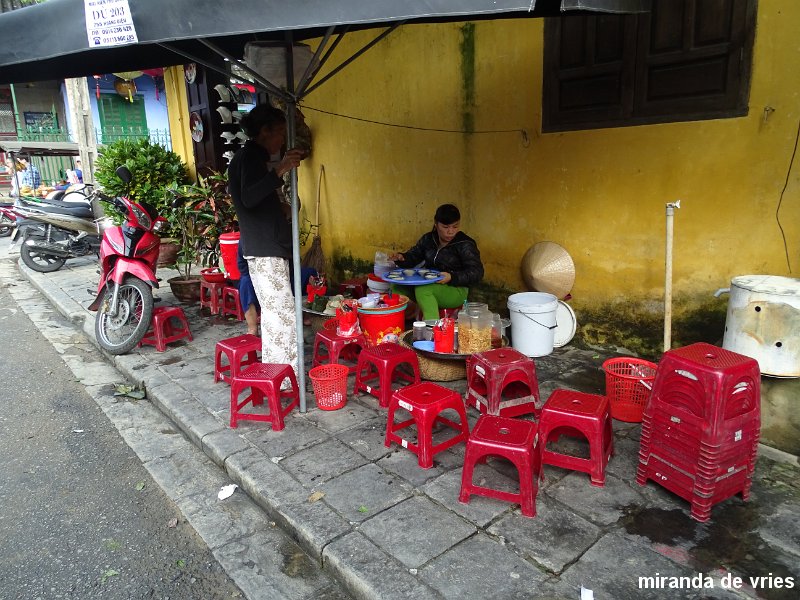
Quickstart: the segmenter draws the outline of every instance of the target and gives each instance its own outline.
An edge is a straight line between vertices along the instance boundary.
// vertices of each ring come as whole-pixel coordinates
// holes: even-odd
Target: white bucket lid
[[[558,301],[558,305],[556,309],[556,327],[554,331],[554,339],[553,343],[554,347],[561,347],[569,343],[573,338],[576,332],[577,326],[577,321],[573,310],[565,301]]]
[[[552,294],[540,292],[522,292],[513,294],[507,298],[507,306],[510,310],[514,310],[524,313],[535,313],[550,312],[556,310],[558,302],[557,298]]]

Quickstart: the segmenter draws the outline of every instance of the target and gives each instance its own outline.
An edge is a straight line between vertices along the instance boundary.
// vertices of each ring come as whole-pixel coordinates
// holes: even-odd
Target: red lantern
[[[99,82],[101,78],[101,75],[96,75],[92,76],[94,77],[96,84],[96,97],[99,101],[100,97],[100,87]]]

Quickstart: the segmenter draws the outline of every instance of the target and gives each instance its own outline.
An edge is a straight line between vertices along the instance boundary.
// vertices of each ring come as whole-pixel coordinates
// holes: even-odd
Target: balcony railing
[[[108,127],[104,128],[95,128],[96,143],[99,145],[111,143],[120,139],[138,139],[149,138],[152,143],[160,145],[166,149],[171,151],[171,140],[169,130],[156,129],[137,127],[130,128],[120,127]],[[29,127],[19,133],[17,138],[21,141],[35,141],[39,142],[56,141],[63,142],[74,141],[68,131],[62,128]]]
[[[142,128],[133,128],[109,127],[95,129],[96,144],[101,145],[111,143],[120,139],[136,139],[149,138],[152,143],[160,145],[171,151],[171,142],[169,130]],[[72,161],[69,157],[52,156],[35,158],[34,163],[40,171],[43,183],[50,184],[66,179],[66,171],[73,168]],[[74,142],[68,131],[62,128],[29,127],[18,133],[17,140],[22,141],[47,142]]]

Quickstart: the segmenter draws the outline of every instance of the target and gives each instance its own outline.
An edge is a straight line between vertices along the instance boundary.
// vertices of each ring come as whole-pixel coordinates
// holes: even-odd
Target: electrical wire
[[[782,188],[775,214],[777,223],[780,230],[784,246],[789,273],[792,273],[788,248],[785,232],[781,224],[779,215],[784,195],[789,183],[790,175],[798,147],[798,140],[800,140],[800,119],[799,121],[794,146],[787,172],[783,188]]]
[[[511,133],[518,133],[522,136],[523,140],[527,142],[528,138],[527,131],[523,129],[485,130],[471,131],[456,129],[427,128],[379,121],[341,114],[312,107],[301,103],[300,106],[303,110],[307,110],[347,119],[368,123],[398,128],[422,131],[427,131],[449,133],[468,134]]]

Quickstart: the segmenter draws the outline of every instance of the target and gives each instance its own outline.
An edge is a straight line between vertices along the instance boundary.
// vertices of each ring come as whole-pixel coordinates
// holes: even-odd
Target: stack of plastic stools
[[[240,321],[244,320],[244,313],[240,301],[238,288],[226,285],[222,291],[220,307],[220,312],[223,316],[230,315],[235,316]]]
[[[605,396],[590,394],[563,389],[559,389],[552,393],[542,409],[539,424],[539,435],[543,464],[589,473],[591,485],[603,488],[605,481],[605,468],[613,452],[613,434],[609,400]],[[556,443],[561,435],[575,432],[581,434],[589,443],[590,458],[584,458],[560,453],[547,448],[548,442]]]
[[[538,419],[541,409],[538,383],[533,359],[512,348],[500,348],[473,354],[466,359],[467,391],[465,397],[465,402],[478,408],[481,413],[498,416],[512,417],[527,414],[534,414]]]
[[[473,429],[466,448],[459,501],[463,503],[469,502],[470,496],[475,494],[510,502],[519,502],[523,516],[532,517],[536,515],[535,499],[537,494],[541,467],[541,457],[539,449],[536,422],[489,415],[482,415]],[[507,459],[517,468],[519,476],[519,493],[510,492],[483,487],[473,483],[473,472],[476,463],[485,461],[488,456],[497,456]]]
[[[702,522],[709,520],[712,506],[738,493],[748,500],[755,465],[760,429],[760,372],[758,364],[754,359],[705,343],[698,343],[665,353],[661,359],[651,395],[643,415],[637,481],[641,486],[651,479],[691,503],[691,517]]]
[[[349,354],[354,349],[358,349],[359,356],[367,346],[366,337],[362,334],[351,336],[342,336],[338,334],[336,328],[332,329],[323,329],[318,332],[315,337],[312,366],[314,367],[326,364],[331,364],[335,363],[339,364],[345,354]],[[356,371],[356,366],[348,366],[348,373],[351,374]]]
[[[388,409],[385,446],[390,448],[392,441],[418,455],[418,463],[421,468],[427,469],[432,467],[434,455],[460,442],[466,442],[469,437],[469,427],[463,402],[460,394],[442,386],[431,382],[423,382],[404,387],[393,394]],[[433,428],[436,423],[441,423],[459,433],[434,446],[433,441]],[[415,424],[417,440],[416,444],[400,436],[396,433],[407,428]],[[439,415],[443,410],[453,409],[460,416],[460,424]],[[395,424],[395,413],[399,408],[410,412],[411,418]]]
[[[215,345],[215,359],[214,382],[223,381],[228,382],[245,367],[258,361],[258,353],[262,348],[262,341],[260,337],[250,334],[246,334],[222,340]],[[222,361],[223,356],[227,358],[228,364],[223,366]]]
[[[250,365],[231,379],[230,406],[230,427],[236,428],[239,420],[247,420],[271,422],[273,431],[279,431],[284,429],[284,419],[289,412],[299,404],[299,388],[293,368],[288,364],[259,363]],[[262,405],[266,398],[269,408],[269,414],[257,414],[240,412],[250,402],[253,406]],[[249,387],[252,392],[243,400],[239,402],[239,395]],[[281,390],[282,383],[288,379],[290,383],[289,389]],[[289,400],[287,405],[283,408],[283,400]]]
[[[378,398],[380,407],[385,408],[389,406],[393,391],[392,383],[397,380],[405,381],[412,384],[420,384],[420,376],[419,363],[416,353],[413,349],[405,347],[393,342],[386,342],[375,346],[364,348],[358,357],[354,394],[363,391]],[[412,372],[408,374],[398,367],[404,364],[408,365]]]
[[[200,303],[201,311],[203,307],[209,308],[211,316],[218,314],[222,307],[222,295],[225,287],[225,283],[211,283],[201,278],[200,287]]]
[[[153,309],[153,313],[150,327],[147,332],[137,346],[141,346],[146,344],[155,346],[158,352],[165,352],[167,344],[187,337],[190,342],[193,338],[188,323],[182,308],[173,306],[161,306]],[[173,323],[172,319],[177,320],[178,324],[176,327]]]

